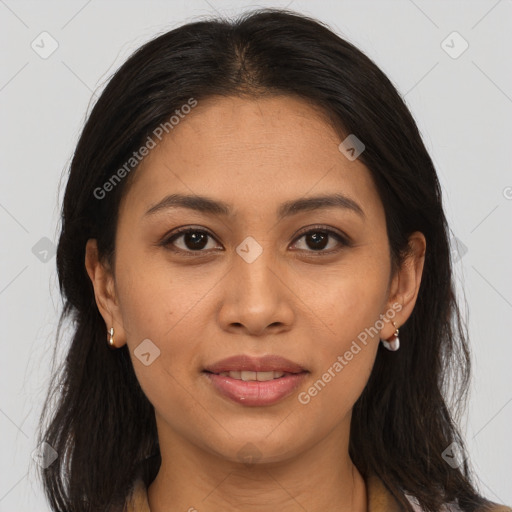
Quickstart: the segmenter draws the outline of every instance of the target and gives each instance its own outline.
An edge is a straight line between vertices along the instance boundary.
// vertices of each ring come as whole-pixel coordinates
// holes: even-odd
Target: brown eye
[[[307,244],[311,249],[320,250],[325,249],[328,243],[330,235],[325,232],[312,232],[304,236]]]
[[[322,227],[311,229],[301,235],[297,240],[304,239],[305,248],[299,248],[299,250],[303,250],[307,252],[332,253],[344,246],[349,246],[350,244],[347,238],[336,232]],[[329,245],[330,240],[334,240],[338,242],[333,245],[326,250],[325,250]],[[295,242],[295,245],[299,242]]]
[[[207,247],[209,239],[213,237],[206,231],[195,228],[185,228],[172,235],[163,242],[163,246],[174,246],[178,251],[187,252],[207,252],[203,250]],[[175,243],[181,239],[183,240],[180,243],[181,247]]]

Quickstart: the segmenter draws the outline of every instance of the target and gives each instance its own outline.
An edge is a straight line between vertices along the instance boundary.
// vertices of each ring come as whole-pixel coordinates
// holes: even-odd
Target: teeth
[[[270,372],[255,372],[257,382],[258,381],[266,381],[274,379],[274,372],[272,371],[268,371]]]
[[[285,375],[285,372],[275,371],[262,372],[246,371],[232,371],[228,372],[223,372],[218,375],[224,376],[228,376],[234,379],[246,381],[267,381],[275,379],[280,378]]]

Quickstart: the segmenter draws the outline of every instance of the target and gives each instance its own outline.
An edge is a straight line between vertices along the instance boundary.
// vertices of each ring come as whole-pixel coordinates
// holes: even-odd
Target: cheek
[[[380,339],[379,333],[380,329],[376,328],[386,300],[386,292],[387,276],[379,272],[375,274],[367,272],[362,279],[361,275],[349,274],[344,278],[338,279],[325,296],[325,311],[331,311],[328,324],[329,330],[325,336],[318,337],[315,346],[315,372],[310,386],[302,390],[302,395],[298,397],[299,403],[310,409],[308,413],[315,417],[330,417],[329,424],[338,422],[350,411],[362,392],[370,376],[374,363]]]
[[[194,366],[192,358],[198,341],[192,335],[194,326],[190,325],[190,311],[199,299],[196,293],[184,293],[185,289],[180,280],[173,279],[168,270],[152,264],[146,260],[143,265],[139,266],[135,255],[131,255],[129,262],[120,260],[116,265],[117,287],[123,324],[126,334],[128,347],[137,379],[146,396],[157,410],[173,410],[188,411],[187,394],[183,392],[183,383],[186,379],[186,370]]]
[[[305,286],[307,301],[330,330],[325,329],[330,338],[334,338],[337,348],[342,348],[344,344],[357,337],[360,332],[374,324],[382,312],[388,298],[389,266],[388,262],[377,258],[367,251],[359,251],[328,273],[321,270]]]
[[[303,409],[303,417],[314,423],[311,428],[321,430],[333,425],[339,424],[350,412],[366,386],[372,370],[376,353],[376,347],[370,344],[366,345],[361,344],[355,349],[349,344],[346,351],[336,351],[328,359],[324,367],[311,381],[307,387],[303,388],[297,397],[297,401]],[[346,356],[350,353],[350,361]]]
[[[174,381],[169,375],[185,377],[187,370],[200,366],[196,359],[201,355],[200,344],[205,341],[201,334],[205,329],[204,323],[210,317],[203,311],[209,295],[215,284],[215,277],[212,273],[201,277],[190,278],[190,272],[178,272],[161,258],[149,258],[145,255],[139,256],[132,252],[129,258],[123,258],[119,249],[119,260],[116,264],[116,283],[122,319],[134,367],[142,383],[163,389]],[[155,363],[148,366],[149,372],[144,371],[146,367],[136,360],[144,342],[158,355]],[[155,347],[144,340],[150,340]]]
[[[310,401],[312,407],[318,407],[319,415],[324,407],[331,410],[333,415],[341,415],[351,408],[363,390],[372,370],[380,338],[379,334],[382,327],[381,315],[384,311],[387,300],[387,288],[389,276],[388,262],[361,255],[335,273],[319,287],[322,291],[313,297],[317,304],[317,311],[323,311],[322,319],[328,328],[321,331],[326,333],[315,345],[315,353],[317,357],[318,365],[313,386],[305,390],[304,402]],[[336,409],[329,409],[329,404],[336,403]]]
[[[172,335],[177,327],[186,322],[188,313],[201,298],[201,292],[204,287],[207,291],[207,284],[191,287],[181,274],[174,269],[161,258],[149,257],[143,252],[131,252],[128,258],[120,245],[119,250],[119,259],[116,263],[116,286],[118,294],[123,324],[127,334],[129,344],[134,344],[146,338],[154,339],[156,343],[162,343]]]

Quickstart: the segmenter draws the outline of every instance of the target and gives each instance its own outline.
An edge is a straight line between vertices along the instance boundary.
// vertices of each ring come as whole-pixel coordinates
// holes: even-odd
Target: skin
[[[349,348],[358,335],[398,303],[402,308],[393,319],[401,327],[413,311],[421,279],[426,245],[424,236],[416,231],[409,240],[413,252],[396,274],[392,272],[383,206],[368,170],[359,160],[349,161],[337,148],[342,140],[320,111],[301,100],[283,95],[256,99],[232,97],[203,99],[140,164],[120,205],[114,269],[98,258],[95,239],[87,242],[86,266],[106,328],[114,327],[116,347],[128,344],[137,378],[155,410],[162,458],[161,469],[147,491],[152,512],[177,510],[220,511],[366,511],[366,485],[348,454],[351,411],[371,374],[380,338],[391,339],[395,329],[389,321],[306,406],[298,402],[297,394],[310,388]],[[253,408],[235,403],[218,394],[201,372],[207,364],[241,353],[253,355],[279,354],[302,365],[310,372],[298,391],[274,405]],[[331,208],[306,212],[278,221],[275,211],[285,201],[334,192],[346,195],[361,205],[364,217],[349,209]],[[146,211],[170,193],[203,195],[232,204],[233,217],[217,216],[180,208],[145,215]],[[317,224],[346,234],[352,242],[348,247],[331,236],[323,252],[336,251],[324,256],[298,230]],[[174,240],[174,247],[192,255],[178,254],[160,243],[181,226],[192,226],[212,234],[199,253],[185,236]],[[261,245],[263,252],[253,263],[246,263],[235,250],[248,235]],[[147,367],[132,353],[144,339],[151,339],[161,354]],[[249,443],[256,447],[259,459],[252,464],[241,461],[238,452]]]

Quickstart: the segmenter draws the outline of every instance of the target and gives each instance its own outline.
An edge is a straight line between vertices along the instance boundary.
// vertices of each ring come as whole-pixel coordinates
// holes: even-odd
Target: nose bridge
[[[232,269],[239,281],[239,287],[246,292],[244,295],[249,296],[262,294],[265,296],[275,291],[274,281],[276,280],[276,264],[277,260],[269,242],[260,237],[258,241],[254,236],[247,236],[236,248],[237,255],[234,260]]]
[[[291,323],[293,315],[290,306],[286,301],[285,293],[286,287],[281,284],[279,277],[278,262],[270,241],[266,243],[262,237],[259,241],[254,237],[246,237],[236,248],[230,272],[223,295],[220,319],[226,329],[233,325],[242,326],[253,334],[260,334],[269,326],[273,324],[287,325]]]

